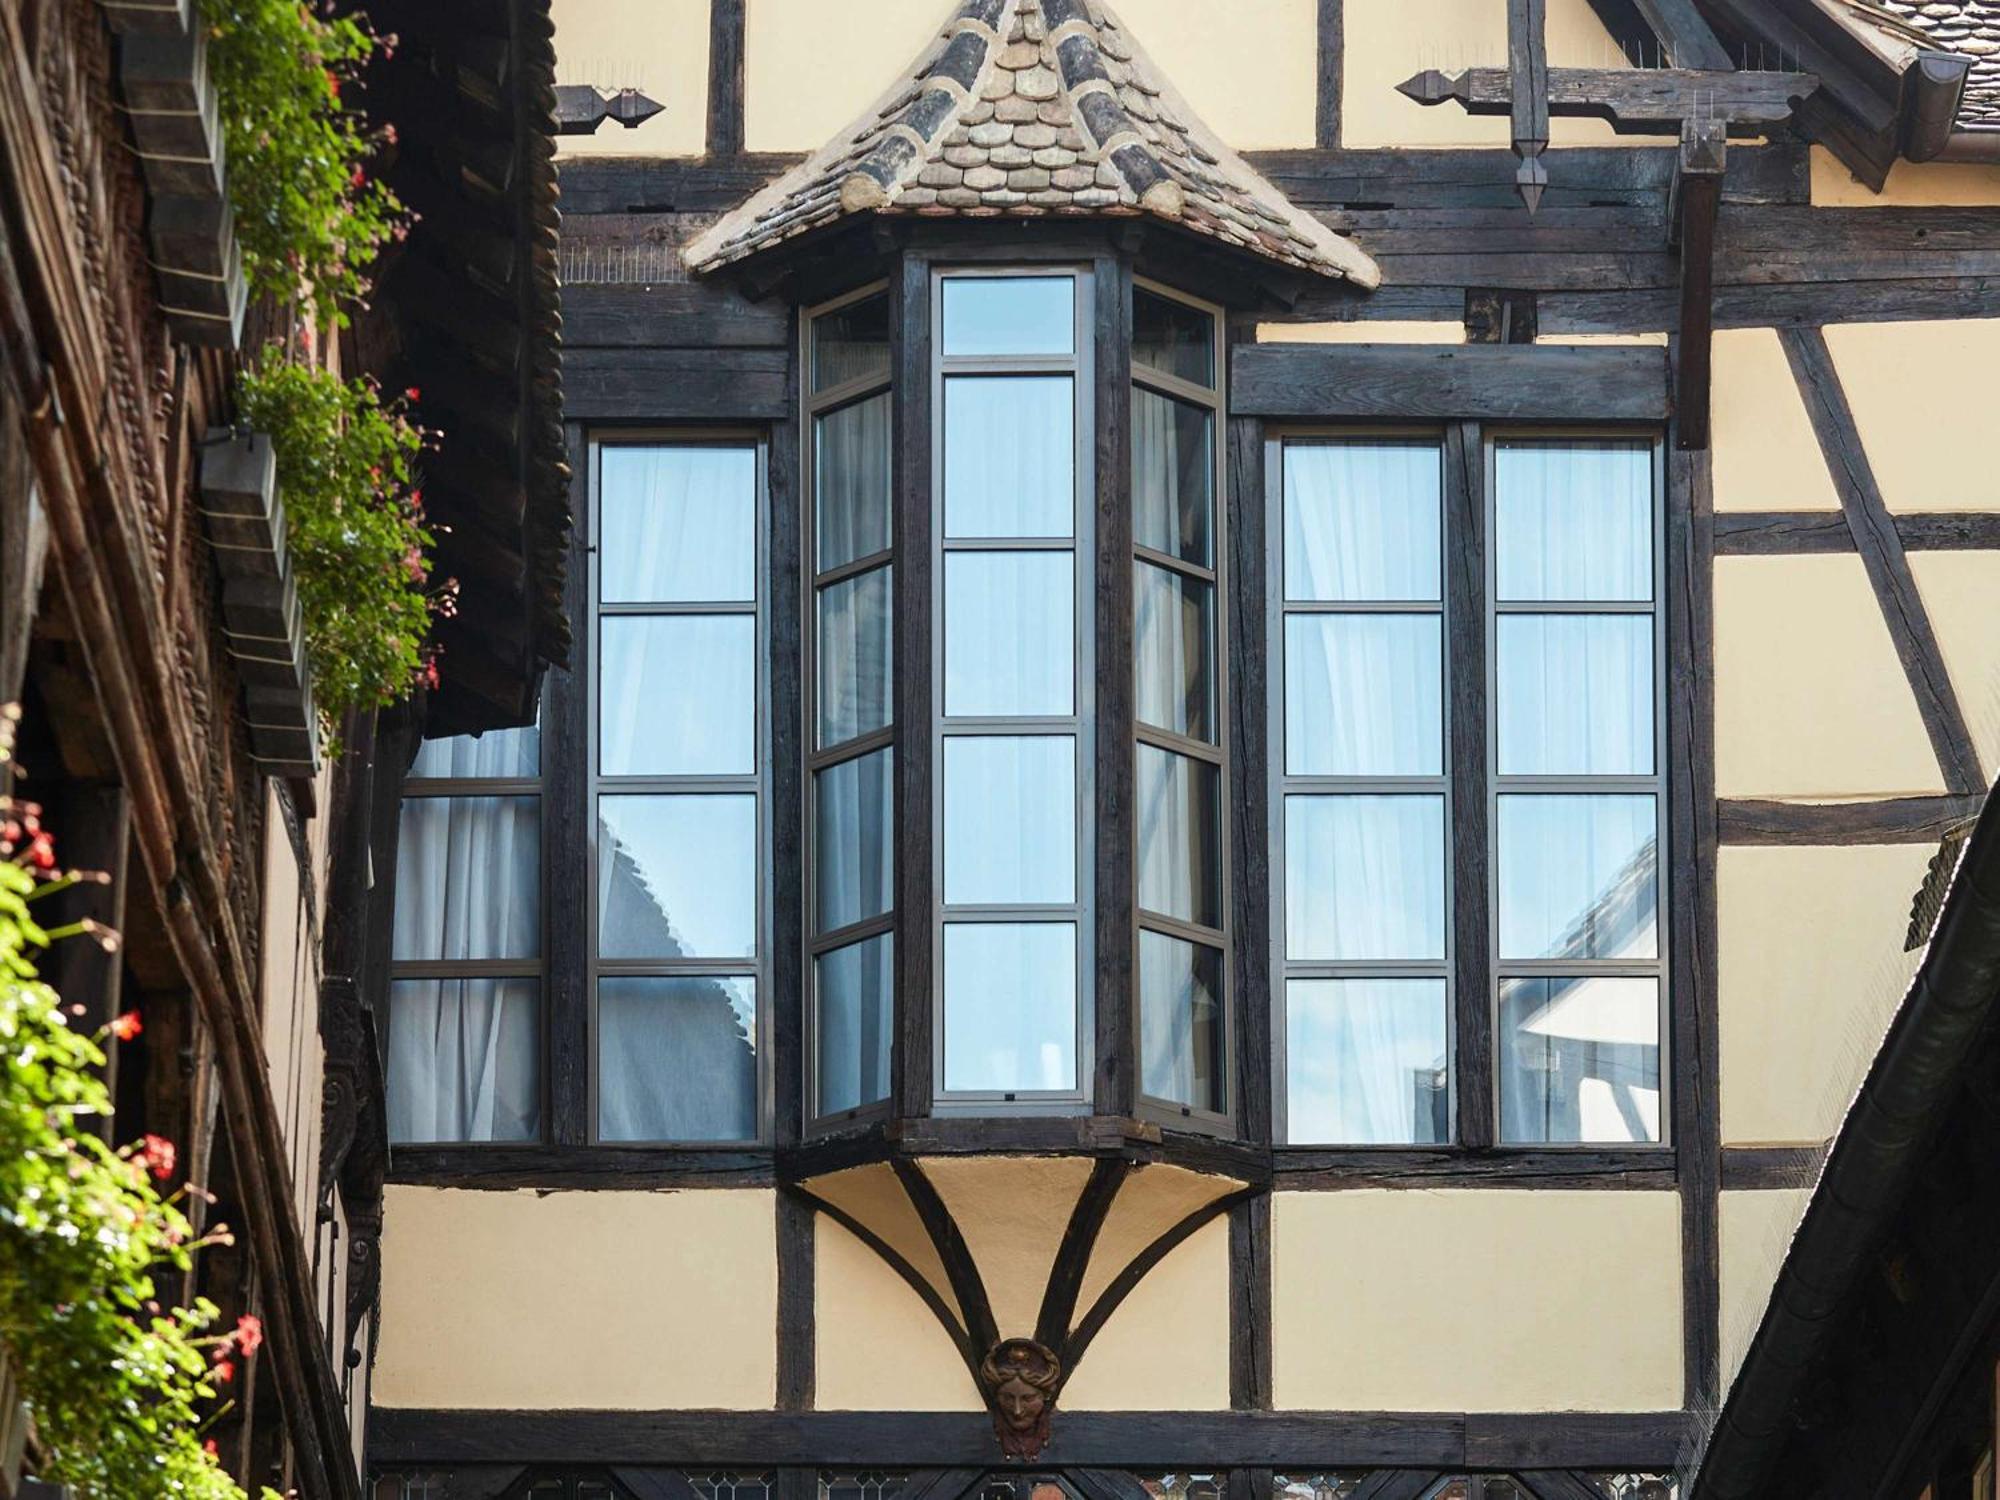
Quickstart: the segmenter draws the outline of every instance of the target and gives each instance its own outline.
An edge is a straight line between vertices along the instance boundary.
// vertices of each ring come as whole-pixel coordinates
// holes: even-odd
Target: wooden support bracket
[[[1687,122],[1683,128],[1670,214],[1670,235],[1680,255],[1680,311],[1674,375],[1677,446],[1684,450],[1705,450],[1709,443],[1714,258],[1717,215],[1726,161],[1726,122],[1715,119]]]
[[[1546,72],[1543,99],[1546,116],[1604,118],[1620,134],[1676,134],[1685,119],[1718,116],[1740,133],[1759,134],[1790,119],[1799,103],[1817,93],[1821,81],[1813,73],[1709,71],[1693,69],[1549,68]],[[1456,101],[1469,115],[1512,115],[1515,90],[1511,68],[1475,67],[1450,75],[1434,69],[1418,73],[1397,87],[1406,96],[1426,107]]]

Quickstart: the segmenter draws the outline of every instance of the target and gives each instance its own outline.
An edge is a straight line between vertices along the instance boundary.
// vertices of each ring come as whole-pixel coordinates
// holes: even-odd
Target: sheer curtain
[[[390,1139],[400,1143],[535,1140],[540,1134],[538,980],[533,978],[491,979],[394,980],[390,987],[388,1106]]]
[[[1371,1145],[1437,1143],[1449,1138],[1446,982],[1440,978],[1291,980],[1287,986],[1287,1138],[1288,1142]]]

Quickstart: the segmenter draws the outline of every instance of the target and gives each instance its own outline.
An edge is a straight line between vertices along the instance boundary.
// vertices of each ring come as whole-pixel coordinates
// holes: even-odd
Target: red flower
[[[129,1042],[136,1038],[143,1029],[140,1014],[136,1009],[122,1014],[111,1022],[108,1029],[115,1038],[122,1042]]]
[[[217,1441],[210,1437],[203,1442],[203,1451],[211,1458],[219,1458],[219,1451]]]
[[[414,403],[421,400],[421,395],[420,388],[414,385],[407,388],[404,393],[404,398]]]
[[[225,1384],[230,1383],[234,1377],[234,1364],[227,1358],[217,1361],[214,1372],[215,1376],[218,1381]]]
[[[148,1134],[142,1138],[140,1154],[142,1160],[157,1180],[165,1180],[173,1175],[176,1162],[176,1149],[173,1142],[156,1134]]]
[[[246,1314],[238,1318],[235,1337],[243,1355],[247,1358],[255,1354],[263,1341],[263,1330],[261,1320],[253,1315]]]
[[[30,863],[37,868],[43,870],[52,869],[56,863],[52,836],[46,832],[38,832],[33,837],[28,847],[27,856]]]

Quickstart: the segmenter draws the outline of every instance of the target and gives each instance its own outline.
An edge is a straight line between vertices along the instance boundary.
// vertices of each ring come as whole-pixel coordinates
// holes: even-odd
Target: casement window
[[[544,976],[541,744],[536,727],[423,743],[405,783],[400,819],[387,1024],[388,1127],[395,1143],[520,1142],[541,1137]]]
[[[1652,438],[1488,433],[1477,492],[1450,496],[1443,438],[1418,431],[1292,437],[1273,444],[1270,533],[1281,540],[1271,565],[1274,901],[1273,973],[1281,996],[1276,1099],[1280,1140],[1293,1144],[1362,1145],[1623,1143],[1662,1140],[1663,916],[1659,858],[1663,822],[1662,585],[1659,454]],[[1472,1068],[1455,1054],[1464,1038],[1489,1039],[1493,1057]],[[1480,1097],[1457,1098],[1464,1077],[1480,1079]]]

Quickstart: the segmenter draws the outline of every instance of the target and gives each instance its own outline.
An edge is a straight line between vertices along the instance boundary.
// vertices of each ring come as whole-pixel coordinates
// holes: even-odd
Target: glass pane
[[[892,784],[892,751],[887,748],[819,771],[814,778],[816,822],[815,857],[816,932],[825,933],[888,911],[893,903]]]
[[[540,800],[535,797],[406,797],[400,812],[392,950],[393,958],[406,960],[477,959],[534,957],[541,952]]]
[[[1194,739],[1215,742],[1213,659],[1213,585],[1143,562],[1135,564],[1135,637],[1136,717],[1142,723]]]
[[[1436,443],[1381,440],[1286,445],[1284,452],[1284,569],[1286,598],[1303,601],[1425,601],[1441,599],[1441,455]]]
[[[595,558],[601,601],[677,602],[746,601],[755,598],[757,464],[754,447],[686,446],[664,447],[608,446],[601,450],[600,532]]]
[[[1501,775],[1651,775],[1654,769],[1655,706],[1653,622],[1649,615],[1532,615],[1507,613],[1497,617],[1498,705],[1498,767]]]
[[[684,1141],[745,1140],[757,1137],[756,981],[746,976],[677,976],[673,977],[606,977],[599,980],[597,1015],[598,1137],[606,1141]]]
[[[1145,1095],[1216,1115],[1227,1111],[1226,1076],[1227,1034],[1223,1004],[1222,952],[1150,930],[1141,930],[1138,943],[1141,1062],[1141,1089]]]
[[[1649,795],[1513,795],[1498,797],[1498,887],[1500,959],[1653,958],[1658,955],[1658,908],[1655,799]]]
[[[1660,1140],[1659,982],[1651,977],[1587,977],[1503,979],[1500,994],[1500,1092],[1502,1140],[1507,1143],[1651,1142]]]
[[[1207,312],[1136,287],[1133,291],[1133,329],[1132,358],[1136,364],[1156,369],[1197,385],[1213,386],[1214,319]]]
[[[817,549],[813,565],[819,573],[889,548],[891,535],[890,508],[892,408],[890,394],[886,392],[816,418],[814,439],[817,509]]]
[[[889,298],[880,293],[821,315],[814,320],[813,389],[817,392],[870,376],[887,377],[890,362]]]
[[[1434,614],[1288,614],[1285,619],[1285,760],[1288,774],[1341,776],[1440,775],[1443,771],[1442,619]]]
[[[1142,909],[1214,929],[1221,928],[1221,822],[1219,802],[1220,773],[1217,766],[1142,743],[1137,748],[1136,796],[1139,815],[1138,904]]]
[[[1067,736],[953,736],[944,741],[944,901],[956,905],[1003,904],[1067,904],[1075,900],[1077,854],[1075,740]]]
[[[1072,378],[1061,376],[954,377],[945,381],[945,536],[950,537],[1067,537],[1073,535],[1075,504]]]
[[[539,772],[539,725],[489,731],[480,735],[465,735],[423,741],[408,776],[412,779],[445,778],[536,777]]]
[[[1214,469],[1212,441],[1213,417],[1211,411],[1136,387],[1133,394],[1133,460],[1132,487],[1135,543],[1202,566],[1212,565]]]
[[[886,726],[891,720],[892,628],[892,571],[885,565],[826,587],[818,592],[817,650],[819,661],[817,689],[818,743],[824,749]]]
[[[389,1137],[395,1143],[498,1141],[532,1141],[540,1138],[540,1059],[539,980],[532,978],[394,980],[389,987],[389,1028],[386,1082]]]
[[[948,356],[1068,355],[1075,349],[1075,281],[1069,276],[1033,277],[955,277],[944,280],[942,352]]]
[[[1452,1138],[1449,1062],[1449,1011],[1444,978],[1295,979],[1286,983],[1286,1141],[1292,1144],[1379,1145],[1444,1143]]]
[[[1651,446],[1642,442],[1507,442],[1496,446],[1495,555],[1499,600],[1647,600],[1653,597],[1653,495]]]
[[[601,620],[602,660],[599,683],[601,773],[608,776],[663,774],[749,774],[755,770],[756,622],[750,614],[610,617]]]
[[[947,923],[943,934],[944,1088],[952,1092],[1074,1091],[1078,1086],[1076,1062],[1076,927],[1069,923]]]
[[[599,955],[608,958],[748,958],[757,952],[757,813],[755,796],[712,794],[603,796],[599,800],[598,877]]]
[[[1445,953],[1444,799],[1440,796],[1346,795],[1338,796],[1293,796],[1286,798],[1285,881],[1287,957],[1296,960],[1442,960]]]
[[[815,964],[817,1008],[817,1113],[823,1117],[884,1100],[889,1096],[893,1018],[893,951],[891,935],[885,934],[820,955]]]
[[[944,713],[949,716],[1066,716],[1073,712],[1075,659],[1075,563],[1071,552],[976,552],[948,552],[944,559]]]

